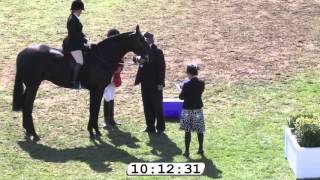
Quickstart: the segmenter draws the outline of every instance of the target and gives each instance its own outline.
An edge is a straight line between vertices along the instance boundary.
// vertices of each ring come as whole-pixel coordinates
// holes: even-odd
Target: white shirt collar
[[[80,17],[75,14],[72,14],[77,17],[80,22]]]

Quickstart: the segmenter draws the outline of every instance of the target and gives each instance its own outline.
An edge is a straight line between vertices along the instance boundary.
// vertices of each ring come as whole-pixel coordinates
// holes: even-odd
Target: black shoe
[[[184,156],[187,158],[189,158],[189,152],[184,152],[183,155]]]
[[[161,135],[165,134],[164,131],[164,130],[159,131],[158,129],[156,133],[157,135]]]
[[[202,150],[198,150],[197,154],[202,155],[200,156],[204,156],[204,151]]]
[[[104,124],[103,128],[106,129],[119,126],[121,125],[121,123],[115,122],[113,123],[104,123]]]
[[[104,123],[103,127],[104,129],[108,129],[113,127],[115,127],[109,124]]]
[[[142,132],[153,133],[157,132],[153,129],[149,129],[147,128],[142,130],[140,131]]]

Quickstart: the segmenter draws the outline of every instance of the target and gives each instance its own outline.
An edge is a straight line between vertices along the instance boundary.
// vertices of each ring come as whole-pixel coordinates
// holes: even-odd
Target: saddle
[[[59,59],[64,62],[65,66],[68,70],[68,73],[71,80],[74,75],[74,72],[77,65],[76,61],[72,55],[70,54],[72,53],[63,49],[54,48],[50,48],[49,51],[49,53],[53,55],[54,57]],[[83,58],[84,62],[86,61],[90,52],[90,50],[91,49],[87,48],[82,51],[83,53]],[[72,85],[72,81],[70,81],[70,86],[67,87],[69,88],[73,88]],[[85,88],[82,84],[80,87]],[[77,71],[79,71],[78,69]]]
[[[54,48],[50,48],[49,51],[49,53],[54,55],[56,57],[64,58],[66,61],[73,62],[72,64],[76,63],[75,62],[75,60],[71,54],[71,52],[69,51],[63,50],[65,49]],[[86,48],[82,50],[83,54],[84,61],[86,60],[90,52],[90,49],[88,48]]]

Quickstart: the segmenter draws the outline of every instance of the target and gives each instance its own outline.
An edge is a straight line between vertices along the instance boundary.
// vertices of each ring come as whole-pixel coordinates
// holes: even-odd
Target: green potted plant
[[[295,174],[298,179],[309,178],[320,178],[320,116],[309,114],[301,114],[293,116],[289,119],[288,124],[289,127],[285,129],[285,155],[291,167]]]

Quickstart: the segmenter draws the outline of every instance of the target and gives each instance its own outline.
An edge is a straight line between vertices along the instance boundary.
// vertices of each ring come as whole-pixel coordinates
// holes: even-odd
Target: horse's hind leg
[[[32,138],[33,136],[33,141],[39,141],[40,139],[35,130],[33,122],[32,114],[33,106],[36,95],[39,85],[35,86],[27,86],[25,92],[24,96],[23,115],[23,125],[26,130],[26,134],[27,138]]]
[[[102,134],[101,133],[99,130],[98,125],[98,116],[100,108],[103,91],[103,89],[99,90],[91,90],[90,93],[90,116],[88,126],[88,130],[90,135],[90,139],[92,140],[96,138],[99,139]],[[93,130],[94,129],[96,133],[96,136],[94,135]]]

